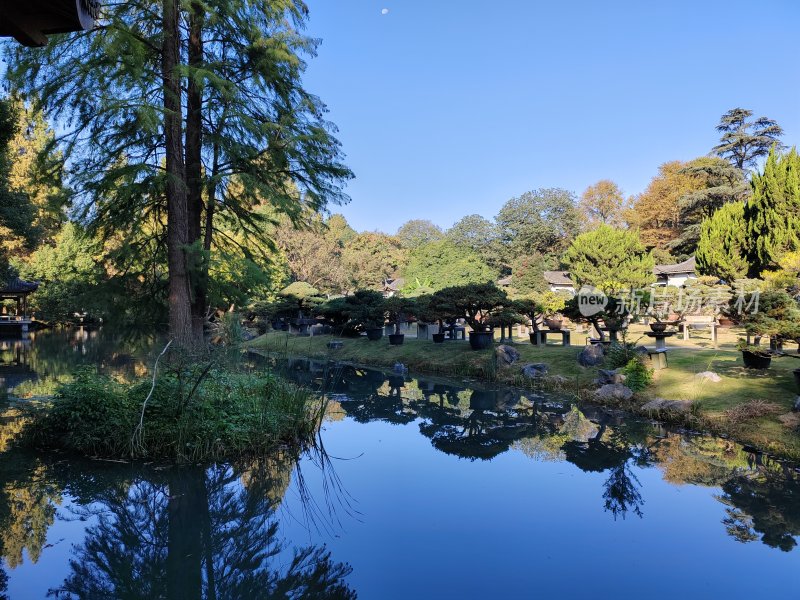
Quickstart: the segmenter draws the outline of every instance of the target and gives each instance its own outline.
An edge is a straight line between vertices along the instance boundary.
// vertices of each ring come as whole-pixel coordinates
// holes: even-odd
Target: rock
[[[640,355],[646,355],[650,352],[647,347],[643,346],[644,345],[640,345],[635,348],[634,352]]]
[[[621,371],[621,369],[611,370],[600,369],[598,372],[598,377],[595,381],[595,384],[601,386],[609,384],[621,384],[625,382],[626,376]]]
[[[585,347],[578,355],[577,360],[581,366],[588,367],[596,366],[602,363],[604,359],[604,350],[602,344],[594,344]]]
[[[721,377],[717,374],[713,372],[709,371],[706,371],[695,374],[695,378],[705,382],[706,381],[717,383],[721,381]]]
[[[339,349],[343,348],[343,342],[338,340],[334,340],[327,343],[327,347],[330,349]]]
[[[633,391],[629,388],[621,384],[607,384],[594,391],[595,398],[606,400],[629,400],[633,395]]]
[[[559,429],[559,433],[566,435],[574,441],[585,443],[597,435],[599,428],[574,406],[570,410],[565,417],[563,423]]]
[[[691,401],[687,400],[668,400],[661,398],[657,398],[652,400],[651,400],[642,406],[642,410],[656,412],[669,411],[683,413],[689,413],[691,409]]]
[[[495,351],[499,362],[506,365],[510,365],[516,362],[520,357],[519,351],[508,345],[498,345]]]
[[[793,409],[793,411],[798,412],[800,412],[800,396],[797,396],[794,402]]]
[[[547,374],[549,369],[547,365],[543,363],[534,363],[522,366],[522,372],[523,376],[533,379],[537,378],[541,378]]]
[[[393,373],[400,375],[404,375],[408,373],[408,367],[403,364],[399,362],[396,362],[393,367]]]

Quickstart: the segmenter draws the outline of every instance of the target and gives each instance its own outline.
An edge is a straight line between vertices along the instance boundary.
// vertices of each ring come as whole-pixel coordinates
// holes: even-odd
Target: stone
[[[596,366],[602,363],[604,359],[604,350],[602,344],[594,344],[585,347],[578,355],[577,360],[580,365],[586,367],[591,367]]]
[[[332,340],[334,341],[329,341],[327,344],[328,349],[339,349],[343,348],[343,342],[338,340]]]
[[[607,384],[594,391],[595,397],[602,400],[629,400],[633,395],[633,391],[629,388],[621,384]]]
[[[408,367],[403,364],[404,363],[396,362],[393,367],[393,373],[400,375],[404,375],[408,373]]]
[[[533,379],[544,377],[548,373],[549,369],[547,365],[543,363],[533,363],[522,366],[522,372],[523,376]]]
[[[717,383],[721,381],[721,377],[717,374],[711,371],[705,371],[696,374],[695,378],[700,380],[704,382],[708,381],[709,382]]]
[[[649,351],[647,347],[642,345],[640,345],[635,348],[634,352],[640,355],[648,355],[650,351]]]
[[[642,410],[652,412],[661,412],[668,411],[682,413],[690,413],[692,403],[688,400],[669,400],[661,398],[657,398],[647,402],[642,406]]]
[[[800,412],[800,396],[797,396],[794,402],[793,409],[793,411],[798,412]]]
[[[514,364],[520,357],[519,351],[508,345],[503,344],[498,346],[497,345],[495,352],[499,362],[506,365]]]
[[[595,381],[595,384],[601,386],[609,384],[621,384],[625,382],[626,376],[622,373],[622,369],[609,370],[603,369],[598,370],[598,377]]]

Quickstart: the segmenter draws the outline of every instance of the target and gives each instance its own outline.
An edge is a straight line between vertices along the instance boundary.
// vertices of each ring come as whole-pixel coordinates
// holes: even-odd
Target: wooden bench
[[[690,337],[689,334],[690,330],[701,330],[710,329],[712,342],[715,348],[717,345],[717,329],[718,325],[714,316],[702,315],[686,315],[679,327],[683,335],[683,341],[689,341]]]

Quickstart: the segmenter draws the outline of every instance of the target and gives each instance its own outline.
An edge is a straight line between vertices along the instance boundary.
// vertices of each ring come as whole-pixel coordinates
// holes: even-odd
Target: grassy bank
[[[173,462],[192,462],[231,459],[264,454],[282,443],[302,443],[315,433],[324,408],[320,400],[308,391],[268,374],[243,373],[221,368],[207,369],[197,368],[160,375],[154,388],[150,379],[123,383],[90,370],[79,371],[72,381],[60,385],[53,397],[39,402],[21,435],[23,444],[39,448],[55,449],[85,456],[119,459],[142,458]]]
[[[671,418],[687,425],[729,435],[738,440],[774,454],[800,460],[800,437],[796,413],[791,413],[796,391],[792,370],[800,367],[800,360],[789,358],[774,359],[769,370],[763,372],[744,369],[740,353],[728,348],[672,347],[669,352],[669,369],[655,372],[653,384],[622,407],[640,413],[640,407],[650,399],[689,400],[693,404],[691,414]],[[560,382],[566,389],[580,389],[582,397],[589,397],[598,369],[580,367],[575,359],[581,346],[563,347],[559,345],[535,346],[520,339],[515,340],[514,346],[521,354],[520,360],[510,367],[496,367],[492,351],[472,351],[468,343],[460,341],[435,344],[428,340],[406,339],[402,346],[390,346],[387,339],[372,343],[364,338],[335,338],[343,343],[343,348],[332,350],[327,347],[331,336],[300,337],[272,331],[248,343],[252,348],[281,355],[303,356],[338,360],[371,366],[390,367],[399,361],[415,372],[492,380],[511,385],[525,385],[529,383],[521,374],[521,365],[529,363],[546,363],[552,381]],[[695,376],[703,371],[713,371],[721,377],[716,383]]]

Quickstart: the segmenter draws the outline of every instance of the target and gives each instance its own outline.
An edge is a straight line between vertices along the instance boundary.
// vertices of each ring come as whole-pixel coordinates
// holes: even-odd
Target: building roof
[[[405,286],[405,278],[397,278],[395,279],[389,279],[385,281],[384,286],[385,291],[398,291]]]
[[[26,294],[31,293],[37,290],[39,286],[39,282],[31,282],[25,281],[16,277],[7,281],[4,285],[0,284],[0,295],[7,294]]]
[[[693,256],[688,259],[678,264],[666,265],[655,265],[654,270],[655,275],[695,274],[696,264],[695,257]]]
[[[547,283],[551,285],[574,286],[574,285],[569,276],[569,272],[560,270],[558,271],[544,271],[543,275]]]
[[[511,285],[512,283],[512,275],[507,276],[500,279],[496,282],[498,286],[502,287],[506,287]]]

